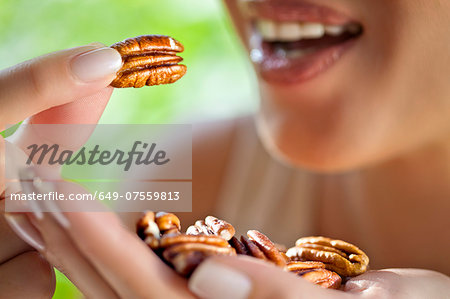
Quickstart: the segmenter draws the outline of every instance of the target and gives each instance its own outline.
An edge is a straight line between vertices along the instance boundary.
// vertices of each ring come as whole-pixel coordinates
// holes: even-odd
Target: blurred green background
[[[182,55],[188,68],[186,76],[175,84],[148,88],[115,90],[110,102],[100,122],[117,124],[164,123],[188,123],[192,120],[222,118],[245,114],[254,111],[257,103],[253,76],[245,54],[233,31],[222,2],[218,0],[80,0],[0,0],[0,68],[5,68],[39,55],[62,49],[86,44],[97,41],[108,45],[126,38],[146,34],[159,34],[170,35],[182,42],[186,50]],[[54,298],[80,298],[80,294],[61,273],[57,273],[57,288]]]

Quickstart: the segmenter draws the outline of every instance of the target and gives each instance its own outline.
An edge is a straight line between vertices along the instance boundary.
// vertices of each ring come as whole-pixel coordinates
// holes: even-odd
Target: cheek
[[[240,38],[244,44],[244,46],[247,42],[245,36],[249,29],[249,24],[246,24],[239,6],[240,5],[238,0],[225,0],[223,1],[226,7],[227,11],[230,16],[233,23],[235,29]]]

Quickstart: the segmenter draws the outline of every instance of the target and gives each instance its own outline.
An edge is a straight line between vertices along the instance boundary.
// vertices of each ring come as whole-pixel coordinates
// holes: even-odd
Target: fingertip
[[[200,264],[189,279],[188,286],[191,292],[201,298],[216,298],[220,299],[231,298],[241,299],[248,298],[252,290],[252,280],[245,274],[215,259],[208,259],[201,264]]]

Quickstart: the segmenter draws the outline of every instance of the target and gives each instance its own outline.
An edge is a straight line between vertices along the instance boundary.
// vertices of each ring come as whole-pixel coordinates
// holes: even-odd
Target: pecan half
[[[335,240],[323,237],[304,237],[306,238],[301,238],[296,241],[296,246],[289,249],[285,254],[293,261],[318,261],[324,263],[326,268],[335,272],[342,276],[355,276],[364,273],[367,269],[369,262],[369,258],[364,252],[354,245],[340,240]]]
[[[198,236],[191,235],[181,234],[179,235],[166,235],[161,238],[160,243],[160,247],[165,248],[172,246],[176,244],[187,243],[200,243],[217,246],[223,247],[227,247],[229,245],[227,241],[222,238],[216,236],[212,236],[196,235]]]
[[[247,232],[248,239],[242,235],[240,241],[234,237],[229,241],[230,245],[234,248],[238,254],[242,254],[252,256],[260,259],[269,261],[281,267],[285,267],[287,258],[284,253],[280,252],[276,245],[266,236],[260,232],[255,230],[251,230]]]
[[[189,227],[186,232],[189,235],[214,235],[222,237],[226,240],[230,240],[235,234],[235,230],[233,226],[229,223],[225,221],[212,216],[207,216],[204,221],[200,220],[196,221],[195,224]]]
[[[181,227],[179,218],[175,215],[171,213],[159,212],[155,214],[154,212],[148,211],[141,217],[137,223],[137,234],[148,246],[154,250],[158,249],[160,246],[160,240],[162,235],[171,234],[180,234]]]
[[[212,227],[219,235],[216,235],[211,229],[211,234],[206,234],[190,235],[181,233],[181,227],[179,218],[175,215],[171,213],[161,212],[155,213],[150,211],[145,213],[141,219],[137,222],[137,233],[154,252],[169,265],[174,268],[176,272],[185,277],[189,276],[202,261],[209,256],[218,255],[236,255],[235,249],[230,246],[227,240],[220,236],[223,229],[229,229],[230,224],[220,221],[213,217],[207,221],[212,225]],[[216,227],[212,224],[221,224]]]
[[[137,224],[137,234],[147,245],[153,249],[159,247],[159,241],[161,233],[159,228],[155,221],[155,213],[150,211],[145,213],[143,217],[140,218]]]
[[[173,83],[182,77],[186,71],[186,66],[178,64],[183,59],[175,54],[183,52],[184,48],[182,44],[171,37],[159,35],[145,35],[127,39],[110,46],[116,50],[122,55],[123,67],[117,72],[117,76],[110,85],[118,88],[133,87],[137,88],[145,86]]]
[[[325,264],[318,262],[303,262],[293,261],[295,262],[290,262],[286,265],[285,269],[290,272],[294,273],[311,282],[325,288],[339,289],[342,282],[342,278],[336,273],[332,271],[325,269]]]
[[[155,221],[158,226],[158,227],[163,234],[174,233],[179,233],[181,230],[181,224],[179,218],[175,215],[171,213],[162,212],[158,212],[155,216]]]
[[[226,240],[220,237],[211,235],[184,235],[186,234],[172,235],[171,234],[162,236],[159,247],[163,249],[162,256],[166,262],[174,268],[180,275],[188,277],[204,259],[211,256],[224,255],[231,256],[236,255],[235,249],[231,247]]]

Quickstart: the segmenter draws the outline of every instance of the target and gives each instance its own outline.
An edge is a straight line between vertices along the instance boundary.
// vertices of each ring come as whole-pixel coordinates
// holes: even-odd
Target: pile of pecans
[[[235,229],[230,223],[212,216],[208,216],[203,220],[196,221],[194,225],[187,228],[186,233],[182,233],[179,217],[171,213],[160,212],[156,213],[149,211],[137,222],[137,234],[158,256],[178,273],[185,277],[189,277],[198,265],[206,258],[219,255],[234,256],[238,254],[247,255],[270,262],[311,282],[326,288],[339,289],[344,279],[364,273],[368,269],[369,258],[362,250],[349,243],[324,237],[305,237],[297,240],[295,246],[286,250],[281,246],[273,243],[267,236],[256,230],[248,230],[247,236],[235,237]]]

